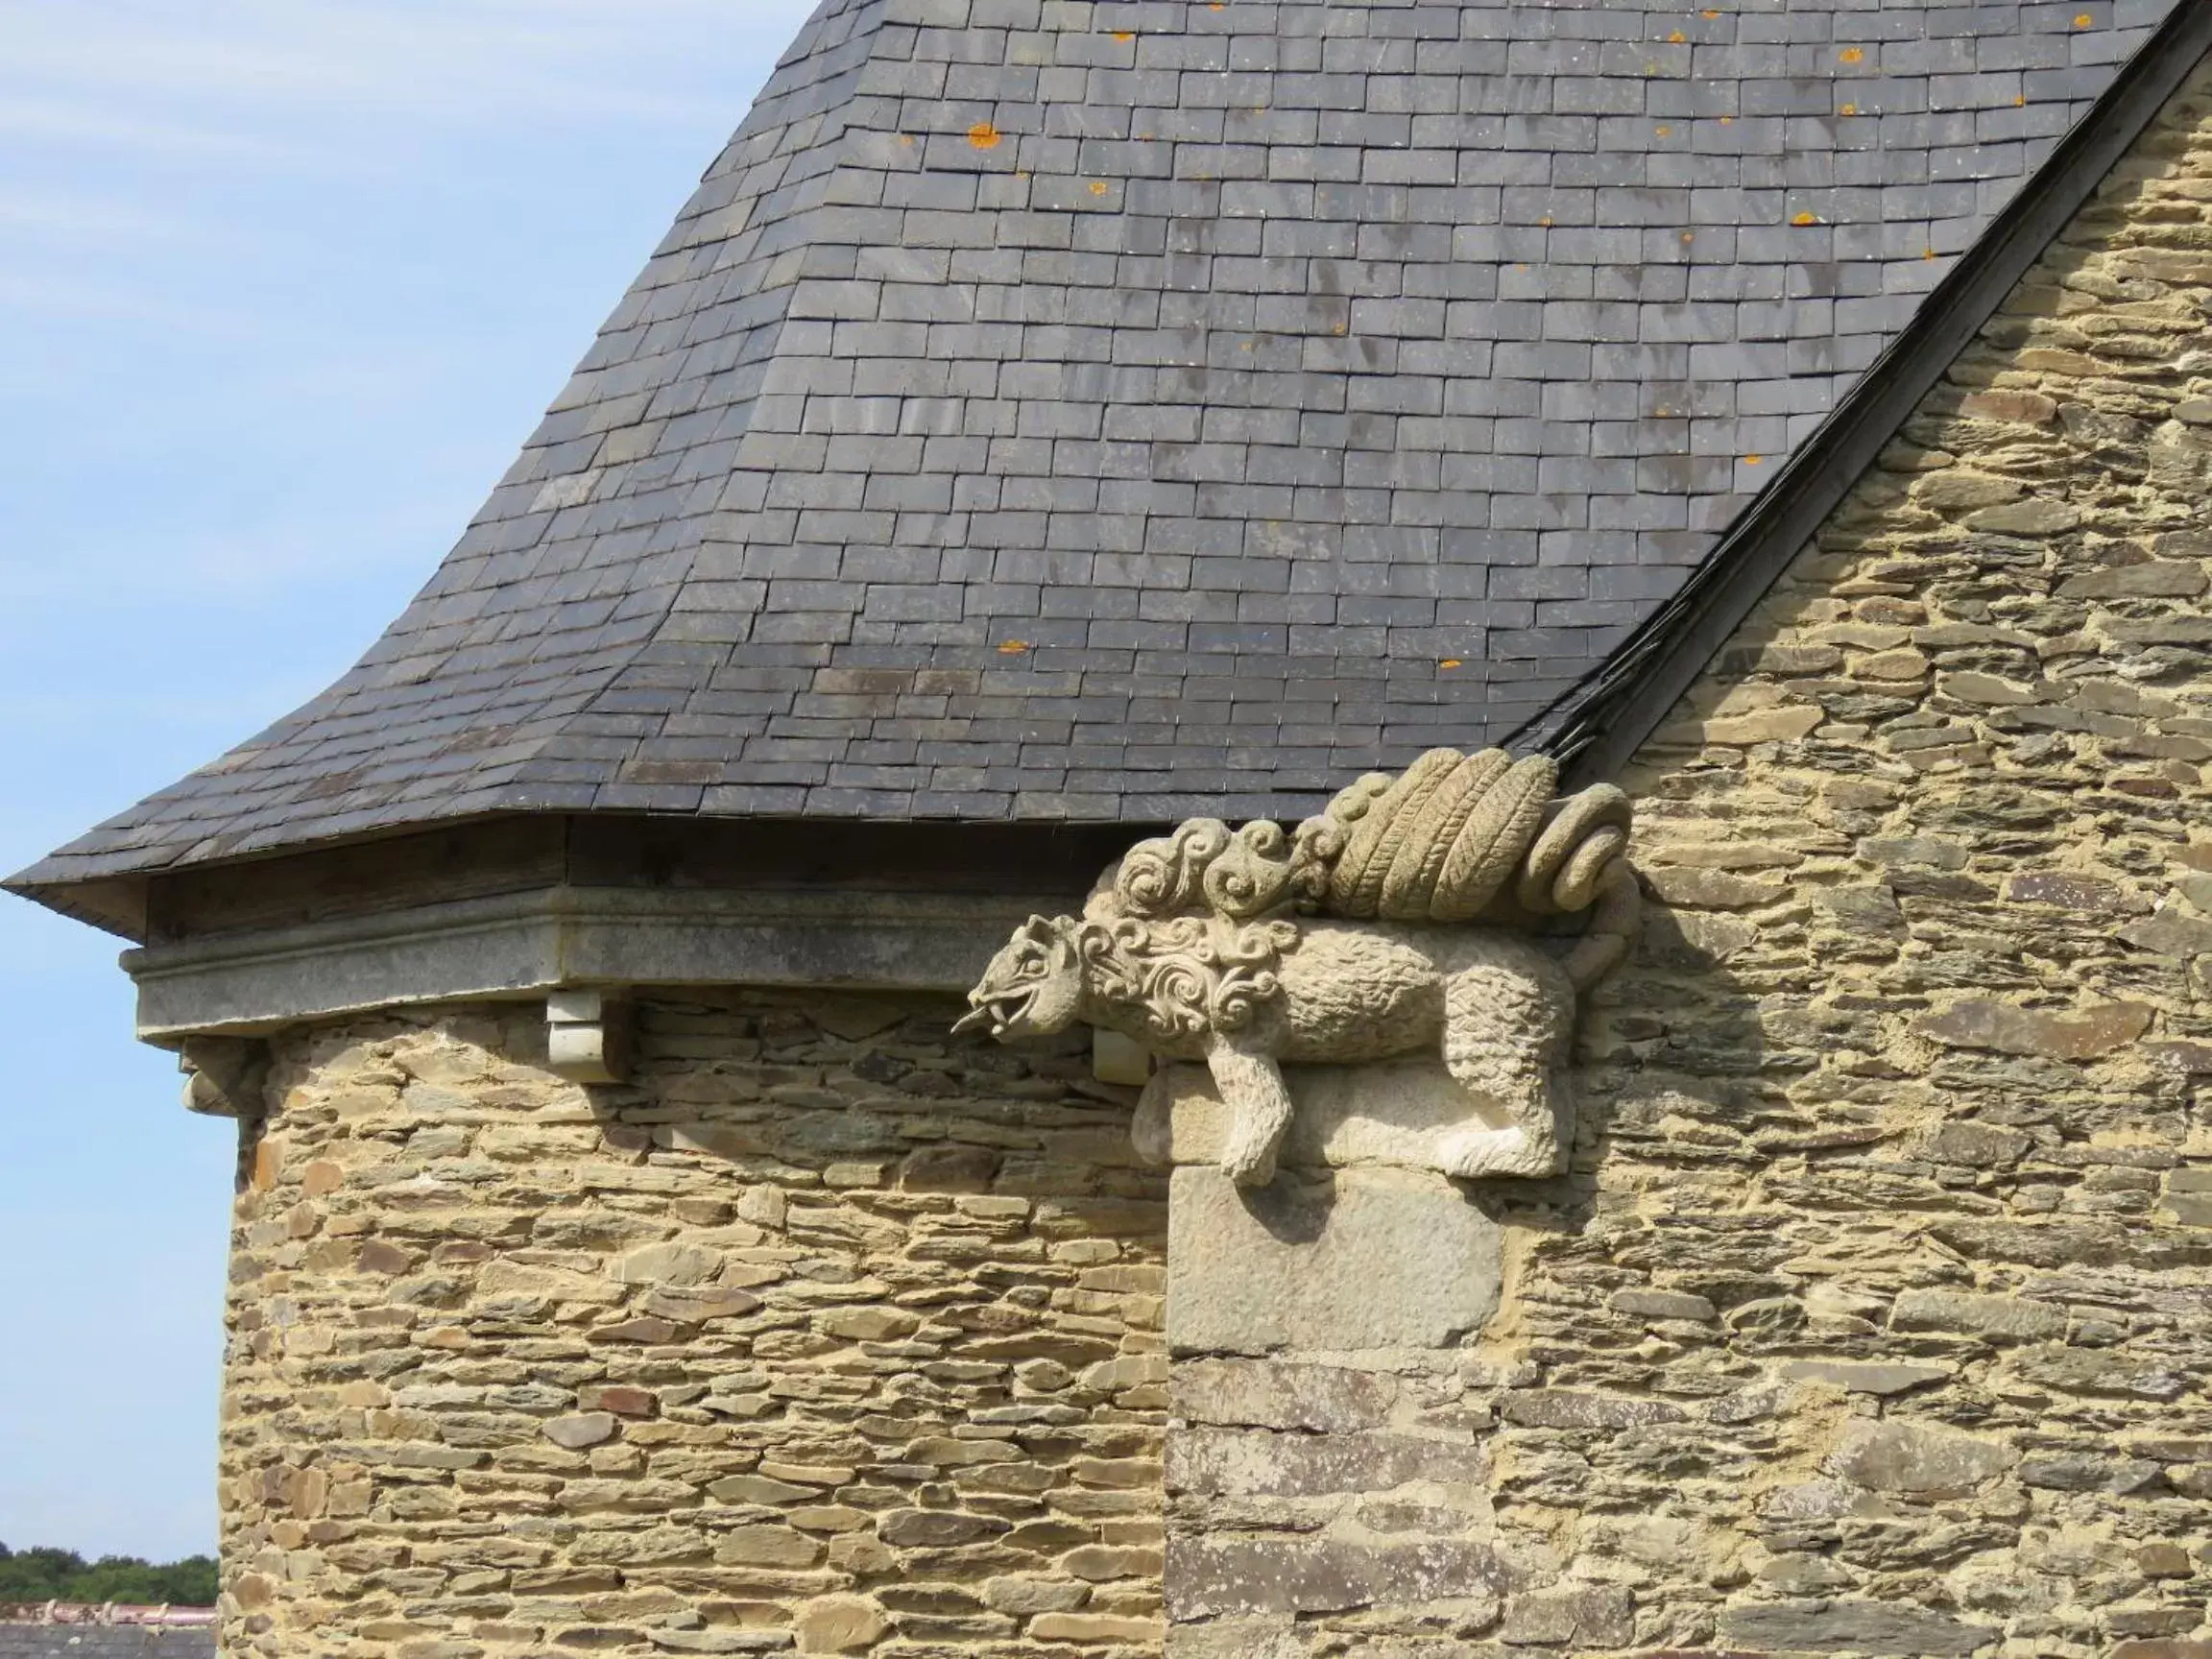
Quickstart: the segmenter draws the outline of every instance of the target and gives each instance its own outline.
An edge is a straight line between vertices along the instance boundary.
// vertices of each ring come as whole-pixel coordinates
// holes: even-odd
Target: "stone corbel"
[[[565,988],[548,993],[546,1010],[549,1070],[568,1081],[589,1085],[618,1084],[629,1081],[632,1054],[633,1016],[631,1004],[617,990]]]
[[[261,1116],[271,1058],[267,1043],[256,1039],[211,1036],[186,1037],[179,1053],[179,1070],[185,1076],[181,1100],[186,1109],[201,1115],[251,1119]]]

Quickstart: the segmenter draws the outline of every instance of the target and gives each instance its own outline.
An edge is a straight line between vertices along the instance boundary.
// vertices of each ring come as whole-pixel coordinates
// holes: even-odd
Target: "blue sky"
[[[283,714],[341,671],[426,577],[517,449],[805,17],[806,0],[0,0],[0,860],[12,870]],[[0,1111],[0,1259],[12,1263],[0,1335],[0,1542],[168,1557],[214,1547],[213,1449],[232,1133],[183,1113],[172,1057],[134,1045],[118,941],[8,899],[0,902],[0,979],[17,1039]]]

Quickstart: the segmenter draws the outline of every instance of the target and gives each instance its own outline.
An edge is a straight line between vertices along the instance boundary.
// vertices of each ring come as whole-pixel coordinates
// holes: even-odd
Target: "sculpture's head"
[[[969,994],[972,1011],[953,1027],[957,1034],[987,1028],[999,1039],[1053,1034],[1066,1030],[1078,1020],[1083,995],[1083,966],[1072,936],[1073,923],[1032,916],[992,961],[979,984]]]

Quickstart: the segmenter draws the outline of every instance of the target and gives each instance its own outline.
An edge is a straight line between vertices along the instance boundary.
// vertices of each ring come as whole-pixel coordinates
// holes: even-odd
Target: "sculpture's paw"
[[[1221,1167],[1236,1186],[1246,1188],[1264,1187],[1273,1181],[1277,1170],[1280,1137],[1233,1137],[1222,1155]]]
[[[1171,1166],[1173,1157],[1172,1095],[1164,1070],[1155,1074],[1141,1094],[1131,1134],[1133,1148],[1146,1166],[1157,1168]]]
[[[1444,1138],[1440,1148],[1442,1172],[1453,1179],[1476,1179],[1497,1177],[1544,1177],[1559,1172],[1559,1157],[1549,1141],[1538,1141],[1522,1128],[1455,1131]]]

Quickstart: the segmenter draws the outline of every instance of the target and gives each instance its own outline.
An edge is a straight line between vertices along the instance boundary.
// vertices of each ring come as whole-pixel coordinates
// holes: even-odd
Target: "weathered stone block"
[[[1163,1622],[1157,1618],[1095,1613],[1054,1613],[1039,1615],[1029,1625],[1031,1634],[1040,1642],[1098,1644],[1109,1643],[1146,1645],[1160,1643],[1166,1634]]]
[[[2055,1457],[2027,1458],[2019,1465],[2018,1477],[2025,1485],[2062,1491],[2124,1494],[2140,1490],[2160,1479],[2159,1465],[2141,1459],[2077,1455]]]
[[[1001,1154],[988,1147],[952,1145],[927,1148],[910,1154],[900,1166],[899,1186],[912,1191],[989,1192],[1002,1164]]]
[[[1004,1525],[987,1517],[954,1511],[902,1509],[890,1512],[878,1525],[878,1537],[894,1547],[940,1549],[964,1545],[1004,1529]]]
[[[1165,1649],[1168,1659],[1311,1659],[1319,1641],[1326,1641],[1309,1624],[1294,1624],[1286,1617],[1228,1620],[1205,1623],[1169,1626]],[[1380,1659],[1399,1659],[1387,1647],[1373,1645],[1370,1649]]]
[[[2151,917],[2130,923],[2120,929],[2120,938],[2144,950],[2167,955],[2191,956],[2212,952],[2212,922],[2192,916],[2176,906],[2166,906]]]
[[[1691,1293],[1660,1289],[1630,1288],[1614,1291],[1609,1297],[1607,1305],[1616,1310],[1647,1318],[1705,1322],[1717,1318],[1717,1310],[1710,1299]]]
[[[582,1449],[603,1442],[614,1436],[618,1427],[616,1418],[609,1412],[590,1412],[556,1419],[544,1424],[541,1432],[556,1444],[571,1450]]]
[[[2204,593],[2208,580],[2202,566],[2193,562],[2153,561],[2131,565],[2122,565],[2068,577],[2057,589],[2060,598],[2193,597]]]
[[[2080,511],[2070,504],[2045,497],[2033,498],[1989,507],[1969,514],[1964,521],[1968,529],[2004,535],[2032,537],[2053,535],[2077,528],[2082,520]]]
[[[1056,1576],[1011,1575],[989,1578],[982,1587],[982,1600],[993,1610],[1019,1617],[1039,1613],[1070,1611],[1082,1606],[1092,1593],[1086,1585]]]
[[[2114,1002],[2077,1011],[2032,1010],[1984,999],[1969,998],[1915,1022],[1918,1030],[1941,1043],[2015,1054],[2040,1055],[2068,1060],[2094,1059],[2131,1043],[2149,1027],[2152,1010],[2135,1002]]]
[[[1170,1402],[1175,1414],[1193,1423],[1337,1432],[1376,1427],[1384,1421],[1398,1396],[1398,1380],[1391,1374],[1327,1365],[1251,1359],[1224,1359],[1179,1362],[1170,1371]]]
[[[1891,1328],[1904,1331],[1954,1332],[1990,1337],[2024,1340],[2063,1338],[2069,1319],[2064,1307],[2020,1298],[1933,1290],[1911,1290],[1901,1293],[1891,1308]]]
[[[1627,1429],[1684,1421],[1688,1413],[1668,1402],[1638,1397],[1552,1388],[1515,1391],[1502,1396],[1499,1413],[1509,1422],[1528,1427],[1566,1429]]]
[[[1434,1171],[1455,1157],[1455,1141],[1470,1133],[1495,1132],[1509,1126],[1510,1118],[1493,1103],[1472,1094],[1435,1063],[1350,1067],[1290,1066],[1282,1070],[1295,1107],[1280,1161],[1293,1171],[1378,1166]],[[1170,1143],[1166,1160],[1177,1165],[1220,1165],[1236,1125],[1213,1077],[1201,1067],[1174,1066],[1166,1069],[1161,1082],[1170,1094]]]
[[[2123,914],[2145,908],[2143,902],[2132,897],[2114,881],[2064,872],[2035,871],[2012,876],[2005,885],[2005,897],[2014,903],[2040,904],[2091,913]]]
[[[2006,1443],[1944,1428],[1887,1420],[1853,1419],[1829,1460],[1830,1469],[1857,1484],[1878,1492],[1921,1495],[1967,1491],[2014,1466],[2018,1455]]]
[[[2023,493],[2023,486],[2013,479],[1957,467],[1928,473],[1911,485],[1911,495],[1919,504],[1941,513],[1988,507],[2017,499]]]
[[[2057,405],[2054,399],[2037,393],[2022,390],[1993,389],[1969,394],[1960,400],[1960,413],[1970,418],[1998,421],[2041,424],[2051,421],[2057,415]]]
[[[1887,1396],[1946,1380],[1955,1375],[1955,1368],[1945,1363],[1870,1362],[1805,1359],[1789,1361],[1783,1366],[1781,1375],[1788,1381],[1816,1383],[1877,1396]]]
[[[1748,878],[1722,871],[1693,867],[1669,867],[1661,865],[1644,871],[1645,880],[1656,896],[1668,904],[1720,908],[1738,908],[1773,902],[1788,890],[1780,881]]]
[[[2022,1351],[2012,1360],[2021,1374],[2032,1382],[2074,1394],[2130,1398],[2163,1402],[2175,1401],[2190,1389],[2191,1382],[2185,1367],[2160,1358],[2134,1355],[2123,1350],[2071,1348],[2052,1346]]]
[[[2032,1143],[2031,1137],[2020,1131],[1969,1120],[1955,1120],[1942,1124],[1929,1142],[1929,1156],[1938,1162],[1980,1167],[1997,1167],[2015,1163]]]
[[[1725,715],[1667,729],[1659,734],[1661,740],[1686,740],[1720,745],[1791,741],[1808,735],[1827,719],[1820,708],[1802,706],[1767,709],[1741,714]],[[1670,902],[1694,902],[1688,899]]]
[[[1634,1598],[1625,1587],[1607,1584],[1578,1584],[1515,1594],[1507,1600],[1501,1637],[1505,1643],[1567,1647],[1572,1654],[1626,1647],[1634,1637]]]
[[[1286,1179],[1256,1192],[1241,1190],[1217,1169],[1189,1166],[1175,1170],[1170,1188],[1167,1311],[1167,1337],[1174,1352],[1244,1354],[1442,1347],[1486,1324],[1499,1306],[1503,1230],[1442,1176],[1383,1169],[1342,1170],[1332,1182],[1306,1187]]]
[[[1265,1614],[1310,1614],[1379,1605],[1402,1610],[1433,1600],[1496,1597],[1511,1586],[1513,1575],[1489,1544],[1473,1540],[1434,1540],[1409,1545],[1377,1545],[1334,1538],[1169,1539],[1165,1584],[1168,1614],[1176,1621]]]
[[[2133,1230],[2108,1221],[2072,1221],[1945,1220],[1931,1230],[1943,1243],[1970,1257],[2045,1268],[2061,1268],[2127,1263],[2150,1266],[2212,1261],[2212,1244],[2202,1244],[2172,1235]]]
[[[1996,1631],[1918,1607],[1867,1600],[1809,1599],[1724,1608],[1719,1621],[1722,1641],[1731,1647],[1807,1653],[1844,1651],[1853,1653],[1928,1659],[1970,1654],[1997,1639]]]
[[[1480,1485],[1489,1471],[1485,1449],[1471,1442],[1383,1433],[1287,1434],[1264,1431],[1185,1430],[1168,1434],[1166,1472],[1168,1490],[1205,1495],[1299,1497],[1346,1492],[1380,1493],[1415,1481]]]

